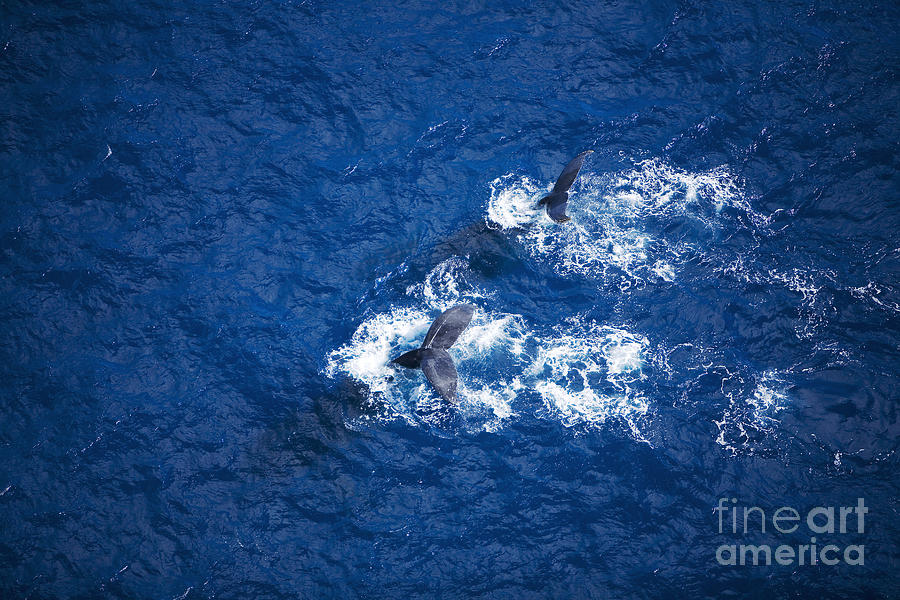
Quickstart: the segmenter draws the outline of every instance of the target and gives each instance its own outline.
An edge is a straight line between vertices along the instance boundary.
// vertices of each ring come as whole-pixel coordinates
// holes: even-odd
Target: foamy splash
[[[571,332],[538,339],[536,352],[526,372],[549,412],[559,418],[565,426],[600,424],[611,418],[618,418],[629,425],[633,432],[637,432],[637,421],[647,413],[649,408],[647,400],[636,387],[645,378],[642,371],[648,344],[646,338],[621,329],[590,323],[584,324],[572,319],[565,328]]]
[[[470,277],[467,260],[457,257],[452,257],[439,264],[427,274],[423,282],[408,287],[406,291],[407,296],[418,298],[431,308],[447,309],[463,300],[471,301],[485,298],[489,295],[470,283]]]
[[[724,167],[701,173],[687,172],[655,159],[637,163],[634,168],[600,177],[584,171],[572,191],[567,212],[573,221],[563,227],[553,223],[535,204],[550,189],[525,176],[505,175],[492,181],[486,219],[490,225],[513,232],[533,257],[549,264],[560,274],[570,274],[617,282],[622,288],[645,282],[670,282],[676,278],[680,263],[695,253],[697,247],[680,236],[668,236],[665,232],[670,225],[694,229],[700,236],[711,237],[715,234],[724,209],[729,206],[754,222],[765,222],[762,217],[754,212],[742,194],[734,176]]]
[[[538,220],[544,210],[538,207],[539,194],[546,193],[546,189],[542,187],[534,180],[526,176],[520,177],[510,174],[494,180],[491,184],[491,196],[488,202],[487,213],[488,223],[497,225],[503,229],[510,229],[522,227]]]
[[[554,418],[567,427],[597,427],[613,419],[624,424],[627,432],[638,433],[640,420],[648,413],[649,403],[640,390],[648,341],[643,337],[618,328],[572,319],[563,328],[546,333],[534,331],[521,315],[490,311],[479,306],[469,326],[449,351],[459,372],[458,411],[469,429],[494,432],[523,412]],[[363,320],[348,343],[329,354],[324,374],[333,379],[344,374],[368,389],[368,401],[380,418],[404,420],[413,425],[426,425],[442,404],[421,373],[394,366],[389,360],[419,345],[433,319],[449,306],[461,301],[477,303],[485,294],[466,283],[467,264],[456,257],[437,266],[422,283],[407,289],[411,306],[396,307]]]

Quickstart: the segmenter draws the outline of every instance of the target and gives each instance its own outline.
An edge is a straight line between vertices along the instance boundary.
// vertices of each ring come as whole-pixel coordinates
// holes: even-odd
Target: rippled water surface
[[[900,203],[898,199],[899,9],[892,3],[805,2],[457,3],[357,4],[308,2],[3,3],[0,7],[0,175],[4,192],[0,223],[0,591],[3,598],[894,598],[900,590],[898,412],[900,381]],[[763,508],[867,505],[865,530],[819,535],[817,544],[865,545],[864,565],[720,566],[716,551],[722,544],[810,544],[808,525],[791,534],[719,531],[721,498]],[[461,301],[476,305],[475,319],[450,351],[459,372],[459,405],[441,402],[421,373],[392,366],[388,360],[419,344],[434,317]],[[569,223],[557,225],[536,207],[570,157],[593,149],[570,193]]]

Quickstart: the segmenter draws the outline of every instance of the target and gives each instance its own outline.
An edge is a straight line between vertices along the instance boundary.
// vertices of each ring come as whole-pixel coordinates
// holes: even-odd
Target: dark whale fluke
[[[429,381],[442,398],[450,402],[456,401],[457,372],[454,364],[447,350],[453,344],[468,325],[474,314],[475,306],[468,304],[462,304],[453,307],[441,314],[431,325],[420,348],[407,352],[391,361],[406,368],[421,368]]]
[[[577,156],[569,162],[559,177],[551,193],[543,198],[539,202],[539,206],[546,204],[547,213],[556,223],[563,223],[571,220],[565,213],[568,197],[568,190],[576,178],[586,156],[594,151],[588,149]]]

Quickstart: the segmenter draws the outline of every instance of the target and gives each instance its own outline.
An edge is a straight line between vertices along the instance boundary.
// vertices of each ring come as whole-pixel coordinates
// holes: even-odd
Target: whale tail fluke
[[[583,164],[585,157],[594,151],[588,150],[578,155],[568,163],[559,177],[551,193],[543,198],[539,202],[539,206],[546,206],[548,216],[557,223],[563,223],[569,221],[570,219],[565,212],[568,199],[568,191],[575,180]]]
[[[568,163],[559,177],[553,188],[553,192],[564,192],[568,190],[574,182],[583,164],[585,157],[594,151],[588,150],[581,153]]]
[[[407,368],[415,369],[419,368],[422,360],[422,348],[418,348],[407,352],[392,360],[391,362]]]
[[[427,379],[442,398],[449,402],[455,402],[458,376],[455,366],[448,352],[442,349],[429,348],[423,352],[424,356],[421,362],[421,367]]]
[[[568,198],[568,192],[554,192],[543,198],[539,201],[539,206],[546,205],[546,210],[551,219],[558,223],[564,223],[571,219],[565,214]]]
[[[426,335],[422,348],[448,349],[454,344],[462,332],[468,325],[474,315],[475,307],[470,304],[461,304],[453,307],[444,312],[433,322]]]
[[[455,343],[474,315],[475,307],[469,304],[462,304],[453,307],[441,314],[432,324],[421,347],[407,352],[392,360],[391,362],[407,368],[417,369],[421,368],[429,381],[442,398],[449,402],[456,401],[457,371],[447,349]]]

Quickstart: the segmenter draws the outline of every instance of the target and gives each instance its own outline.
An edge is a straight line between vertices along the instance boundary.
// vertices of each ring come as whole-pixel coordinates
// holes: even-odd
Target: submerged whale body
[[[569,162],[559,177],[551,193],[540,200],[538,206],[546,205],[547,214],[553,220],[558,223],[563,223],[571,220],[565,213],[568,197],[568,191],[578,174],[586,156],[594,151],[588,149],[577,156]]]
[[[420,348],[407,352],[391,361],[401,366],[414,369],[421,368],[428,380],[442,398],[450,402],[456,401],[457,371],[447,349],[452,346],[469,323],[474,315],[475,307],[469,304],[462,304],[453,307],[441,314],[431,325]]]

